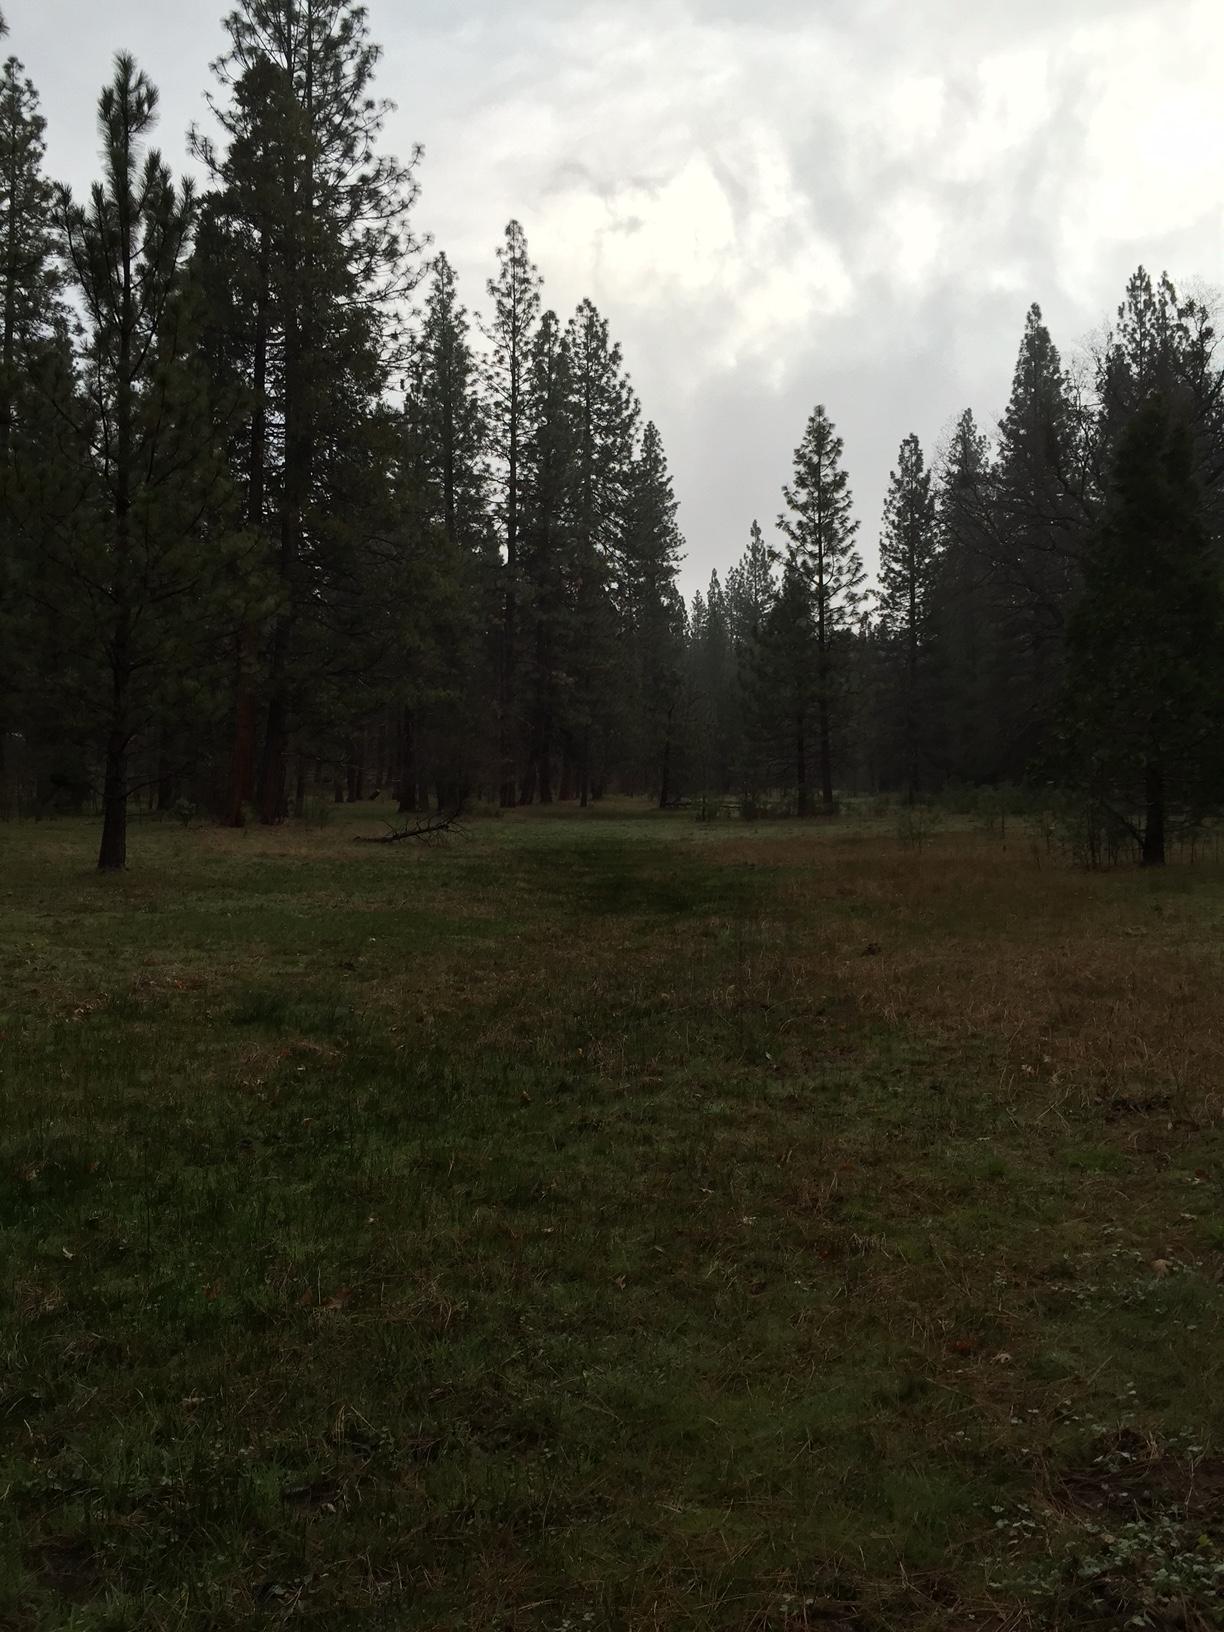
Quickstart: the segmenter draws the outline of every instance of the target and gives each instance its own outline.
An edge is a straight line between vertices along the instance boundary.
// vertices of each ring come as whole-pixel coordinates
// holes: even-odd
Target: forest
[[[1224,1625],[1224,854],[1224,386],[1210,296],[1138,267],[1093,335],[1059,337],[1017,296],[1018,359],[1000,418],[966,407],[940,439],[900,441],[879,524],[878,572],[837,419],[817,377],[774,515],[743,515],[741,553],[689,596],[677,485],[606,312],[551,310],[521,222],[492,223],[485,287],[461,290],[451,260],[418,229],[425,156],[385,152],[379,43],[355,0],[234,0],[185,178],[161,154],[157,86],[122,53],[97,98],[98,180],[75,196],[52,177],[38,92],[15,55],[0,72],[0,1618],[2,1632],[982,1632],[1218,1632]],[[34,4],[6,3],[14,44]],[[115,0],[116,28],[150,8]]]
[[[10,58],[0,100],[3,260],[0,422],[4,540],[1,807],[7,816],[102,809],[101,868],[125,866],[129,807],[274,825],[318,805],[393,795],[401,812],[596,802],[615,793],[748,815],[833,815],[842,796],[894,794],[909,804],[974,788],[1026,787],[1076,835],[1076,853],[1163,859],[1171,836],[1197,831],[1223,793],[1220,556],[1224,421],[1210,307],[1138,268],[1110,322],[1068,367],[1033,304],[1002,420],[984,428],[967,408],[939,450],[905,437],[891,472],[874,587],[864,572],[849,471],[830,409],[813,408],[775,518],[744,523],[744,554],[686,606],[676,584],[685,549],[666,455],[604,316],[587,300],[565,318],[550,309],[521,224],[511,220],[470,311],[445,252],[413,234],[423,159],[382,153],[375,48],[359,6],[248,1],[232,15],[209,101],[217,131],[190,138],[203,186],[175,177],[154,144],[158,91],[124,55],[97,103],[103,169],[88,198],[74,199],[47,176],[37,91]]]

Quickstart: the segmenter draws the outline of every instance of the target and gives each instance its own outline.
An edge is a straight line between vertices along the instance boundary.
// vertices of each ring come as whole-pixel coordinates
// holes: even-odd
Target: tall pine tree
[[[818,405],[808,422],[802,442],[796,450],[792,483],[783,489],[787,509],[779,518],[779,527],[791,541],[791,558],[811,589],[815,630],[814,648],[818,777],[824,810],[834,809],[834,717],[846,694],[838,664],[846,649],[845,635],[861,602],[865,571],[853,541],[858,530],[847,473],[842,467],[843,443],[822,405]],[[787,605],[796,600],[797,592],[792,585]]]

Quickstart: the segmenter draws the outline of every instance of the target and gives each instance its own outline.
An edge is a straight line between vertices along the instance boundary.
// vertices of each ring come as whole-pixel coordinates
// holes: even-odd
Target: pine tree
[[[505,587],[503,599],[499,684],[500,804],[512,807],[516,798],[518,731],[518,606],[520,594],[523,460],[526,425],[528,375],[541,305],[539,272],[530,259],[522,226],[513,219],[507,226],[503,245],[498,248],[498,275],[487,284],[494,311],[487,332],[494,351],[488,370],[488,404],[491,444],[500,480],[500,501],[497,507],[505,556]]]
[[[1027,315],[1009,403],[1000,424],[998,456],[993,487],[993,569],[999,601],[996,693],[1006,710],[1000,721],[1002,741],[1010,746],[1001,767],[1007,775],[1022,776],[1050,728],[1061,683],[1066,621],[1075,600],[1090,511],[1085,495],[1084,457],[1081,430],[1062,363],[1036,304]]]
[[[731,635],[734,671],[734,745],[738,784],[751,809],[757,806],[768,784],[770,758],[767,743],[766,711],[769,706],[762,674],[762,648],[767,621],[780,591],[777,578],[778,551],[766,543],[758,521],[751,523],[749,543],[739,561],[728,574],[726,597]]]
[[[622,536],[638,406],[623,370],[621,348],[610,341],[607,324],[589,300],[582,301],[567,330],[574,455],[571,500],[569,581],[574,641],[567,662],[571,679],[568,738],[570,759],[576,771],[580,803],[589,804],[596,775],[596,752],[603,747],[611,699],[609,682],[616,660],[616,615],[613,587],[616,558]]]
[[[1219,547],[1224,541],[1224,378],[1216,362],[1216,334],[1207,309],[1198,301],[1181,298],[1166,272],[1155,282],[1141,265],[1128,281],[1123,302],[1118,306],[1116,323],[1097,359],[1098,420],[1095,429],[1095,469],[1104,473],[1133,415],[1155,394],[1161,394],[1190,430],[1195,458],[1195,471],[1206,521]]]
[[[901,749],[907,798],[911,803],[916,795],[923,760],[930,764],[931,701],[928,677],[931,637],[932,592],[937,559],[935,501],[919,438],[912,433],[901,442],[896,469],[890,475],[880,549],[880,583],[879,616],[895,658],[890,689],[895,718],[901,732]],[[897,689],[901,691],[900,708],[895,707]]]
[[[486,443],[485,413],[479,393],[477,364],[469,340],[469,324],[466,310],[459,302],[455,275],[444,252],[434,259],[426,311],[410,372],[408,414],[417,443],[417,457],[435,520],[441,524],[451,544],[474,549],[484,531],[487,513],[484,459]]]
[[[1135,834],[1145,866],[1163,865],[1172,824],[1193,825],[1224,802],[1224,593],[1199,512],[1191,428],[1157,395],[1133,416],[1116,450],[1105,512],[1088,555],[1083,596],[1071,622],[1065,701],[1065,782],[1082,788]]]
[[[67,373],[67,320],[60,294],[61,277],[56,258],[52,222],[55,190],[44,174],[45,127],[36,92],[16,58],[9,58],[0,72],[0,470],[0,724],[0,816],[11,812],[6,740],[13,725],[18,668],[27,654],[26,632],[20,627],[20,554],[24,533],[38,533],[41,518],[31,511],[17,480],[19,468],[28,487],[31,458],[45,453],[56,436],[48,373],[62,381]]]
[[[524,802],[537,797],[545,805],[553,802],[552,756],[560,712],[559,681],[565,654],[572,644],[567,619],[574,510],[572,499],[575,451],[571,362],[568,346],[555,312],[545,311],[533,336],[525,389],[525,422],[522,461],[522,543],[525,613],[531,624],[524,664],[528,696],[527,763],[521,782]]]
[[[251,401],[264,433],[258,463],[264,495],[265,550],[280,591],[261,666],[266,703],[257,795],[262,821],[278,821],[285,812],[287,758],[292,734],[328,715],[336,675],[336,627],[360,625],[362,585],[371,581],[369,551],[388,523],[389,461],[370,457],[390,433],[383,397],[402,352],[394,314],[415,279],[409,215],[416,199],[415,157],[404,167],[375,149],[389,106],[369,95],[379,51],[368,38],[365,8],[348,0],[245,0],[225,21],[231,44],[216,73],[229,98],[213,104],[227,141],[224,154],[198,141],[223,200],[240,289],[253,321]],[[261,310],[265,368],[259,377]],[[352,666],[352,650],[342,652],[342,667]]]
[[[630,472],[624,528],[619,550],[619,584],[629,700],[627,729],[631,780],[656,793],[663,807],[672,800],[681,696],[683,605],[674,584],[684,548],[676,517],[678,508],[660,434],[653,422],[648,422]]]
[[[756,730],[767,746],[769,769],[788,791],[794,790],[796,812],[801,818],[811,814],[813,768],[821,775],[823,793],[826,763],[822,737],[829,716],[823,711],[828,670],[822,668],[817,603],[812,576],[793,550],[784,564],[779,591],[763,625],[758,665],[757,698],[760,714]],[[818,768],[813,766],[813,747],[819,756]]]
[[[793,483],[783,488],[787,511],[779,519],[779,526],[791,541],[793,562],[804,575],[811,590],[815,628],[814,650],[818,764],[822,802],[827,813],[834,809],[833,746],[834,717],[842,696],[839,686],[838,659],[845,645],[842,638],[862,600],[863,566],[853,541],[858,529],[847,475],[841,465],[843,443],[821,404],[809,419],[804,438],[796,451]],[[790,586],[788,606],[796,601],[797,590]]]
[[[62,193],[57,212],[65,256],[85,315],[81,364],[90,419],[82,427],[84,505],[70,520],[58,554],[64,616],[73,619],[83,661],[97,665],[105,765],[100,870],[125,867],[130,751],[135,737],[155,723],[168,694],[184,678],[198,685],[209,632],[205,617],[223,558],[218,539],[200,536],[200,523],[214,502],[222,476],[201,372],[192,353],[190,300],[184,271],[196,206],[189,183],[177,190],[159,153],[146,145],[156,117],[157,93],[129,56],[122,55],[98,105],[105,173],[84,206]],[[82,693],[94,690],[94,672],[84,670]]]
[[[998,739],[999,702],[995,688],[1000,673],[991,656],[998,641],[999,613],[991,531],[994,512],[992,465],[987,437],[980,432],[971,410],[966,409],[959,417],[939,475],[937,509],[940,548],[933,568],[932,603],[934,654],[940,698],[940,730],[946,769],[952,779],[971,784],[995,780],[1002,764],[1004,746]]]

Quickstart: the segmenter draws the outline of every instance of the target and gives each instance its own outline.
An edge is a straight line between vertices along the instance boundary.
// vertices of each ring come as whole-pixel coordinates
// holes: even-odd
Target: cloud
[[[739,554],[754,514],[770,522],[808,413],[823,400],[842,430],[869,556],[896,446],[913,429],[930,445],[965,404],[988,422],[1004,405],[1026,306],[1039,299],[1065,351],[1115,306],[1135,261],[1212,281],[1224,259],[1219,177],[1224,173],[1224,107],[1217,86],[1224,22],[1219,0],[977,0],[923,0],[584,0],[370,1],[372,31],[386,46],[379,87],[399,103],[387,133],[393,150],[426,142],[420,222],[450,254],[476,306],[506,219],[519,217],[547,280],[545,296],[564,315],[588,293],[604,311],[671,455],[690,549],[690,588]],[[55,162],[87,174],[96,144],[77,87],[102,79],[111,46],[136,38],[164,89],[165,144],[198,113],[207,59],[219,46],[217,22],[153,0],[120,0],[82,12],[81,0],[8,0],[14,49],[37,39]]]

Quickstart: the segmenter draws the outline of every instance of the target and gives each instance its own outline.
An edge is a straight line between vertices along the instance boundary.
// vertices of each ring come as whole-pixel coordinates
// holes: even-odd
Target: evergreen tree
[[[934,654],[939,690],[940,733],[946,770],[953,779],[969,784],[995,780],[1004,756],[997,729],[1000,702],[995,689],[1000,671],[992,656],[998,636],[999,612],[992,546],[993,486],[989,445],[968,408],[959,417],[939,475],[937,513],[940,547],[935,560],[931,595]]]
[[[853,541],[858,529],[847,474],[840,464],[844,446],[822,404],[818,406],[810,417],[803,440],[796,451],[793,483],[783,488],[787,511],[779,519],[779,526],[791,541],[791,557],[811,588],[815,629],[814,649],[818,772],[823,806],[827,812],[834,808],[833,746],[835,715],[844,694],[837,662],[845,647],[843,636],[861,602],[865,572]],[[787,606],[797,607],[797,592],[791,585]]]
[[[1135,834],[1145,866],[1163,865],[1171,825],[1196,823],[1224,801],[1224,593],[1200,515],[1190,426],[1158,395],[1134,414],[1117,447],[1105,512],[1087,557],[1084,594],[1071,622],[1065,702],[1065,781],[1082,788]]]
[[[372,582],[371,546],[385,533],[390,489],[389,422],[384,397],[401,349],[393,314],[414,281],[409,215],[416,198],[415,158],[405,167],[375,151],[388,106],[369,95],[379,52],[368,38],[365,8],[348,0],[245,0],[225,21],[231,45],[216,70],[229,99],[213,104],[227,142],[224,154],[199,141],[220,190],[247,309],[263,313],[265,346],[276,364],[250,379],[252,410],[264,428],[260,456],[266,555],[279,590],[263,656],[264,736],[257,791],[261,820],[278,821],[285,812],[287,759],[292,734],[330,712],[330,699],[354,655],[335,639],[337,627],[358,632],[365,606],[361,591]]]
[[[569,574],[574,641],[569,657],[570,693],[568,744],[580,802],[585,806],[592,796],[598,750],[601,765],[613,699],[610,682],[616,665],[616,611],[613,590],[618,551],[622,540],[639,405],[624,374],[621,348],[610,341],[607,324],[589,300],[583,300],[566,330],[574,446]]]
[[[998,457],[993,486],[993,569],[999,605],[995,659],[999,668],[994,689],[1005,711],[1000,721],[1001,740],[1009,746],[1001,767],[1008,776],[1022,776],[1050,728],[1062,678],[1066,621],[1075,599],[1090,510],[1085,508],[1081,433],[1062,363],[1036,304],[1027,315],[1009,403],[1000,424]]]
[[[217,540],[200,533],[222,478],[201,371],[193,354],[185,265],[196,206],[189,183],[177,190],[158,152],[146,147],[156,116],[157,92],[128,56],[117,57],[114,80],[98,102],[105,174],[82,206],[63,193],[57,211],[65,255],[85,317],[81,361],[89,419],[81,427],[83,505],[70,519],[51,570],[61,576],[61,616],[72,620],[81,660],[77,705],[98,709],[105,744],[104,819],[98,866],[107,871],[125,867],[131,744],[162,717],[169,694],[183,681],[200,686],[210,631],[206,617],[222,560]]]
[[[897,465],[890,477],[880,549],[880,583],[879,616],[894,657],[889,685],[891,712],[901,734],[900,745],[907,799],[913,802],[924,763],[929,767],[931,760],[931,694],[927,684],[931,641],[932,592],[937,559],[935,500],[919,439],[912,433],[901,442]]]
[[[32,460],[44,458],[58,435],[52,387],[68,377],[67,320],[60,294],[61,281],[52,226],[55,190],[44,174],[45,127],[36,92],[16,58],[8,58],[0,76],[0,464],[0,816],[12,813],[7,751],[9,733],[17,723],[14,716],[19,669],[29,661],[28,630],[21,628],[20,554],[24,540],[36,552],[42,516],[28,504]]]
[[[527,764],[521,783],[524,801],[553,802],[552,757],[561,709],[560,688],[566,655],[574,643],[569,623],[574,507],[572,500],[575,452],[571,357],[556,313],[547,310],[535,330],[528,362],[522,468],[522,534],[525,611],[531,625],[524,666],[528,692]]]
[[[628,760],[631,782],[656,793],[664,806],[673,798],[683,668],[681,642],[684,606],[674,585],[684,546],[676,519],[677,506],[661,437],[653,422],[648,422],[630,471],[624,529],[619,551],[619,581],[628,699]]]
[[[515,804],[519,728],[517,695],[518,655],[518,605],[522,587],[520,554],[523,519],[522,470],[527,410],[527,380],[541,305],[541,277],[529,257],[524,230],[514,219],[506,227],[504,244],[498,248],[498,274],[487,286],[494,310],[487,332],[494,351],[488,369],[488,408],[492,450],[496,461],[500,489],[497,510],[505,559],[499,685],[500,804],[505,807]]]
[[[767,788],[770,768],[767,689],[762,668],[763,643],[767,621],[778,596],[777,551],[766,543],[758,521],[751,523],[749,543],[739,561],[728,574],[726,593],[733,656],[734,686],[731,713],[735,723],[733,743],[738,784],[750,807],[755,808]]]
[[[829,669],[822,664],[817,598],[811,574],[795,551],[790,552],[784,565],[779,592],[766,617],[762,633],[758,672],[759,702],[762,712],[757,728],[768,749],[770,771],[788,792],[794,790],[796,812],[801,818],[811,814],[813,769],[821,777],[822,791],[827,786],[823,731],[827,730],[826,691]],[[813,749],[819,758],[813,764]],[[825,805],[831,804],[831,791]]]

